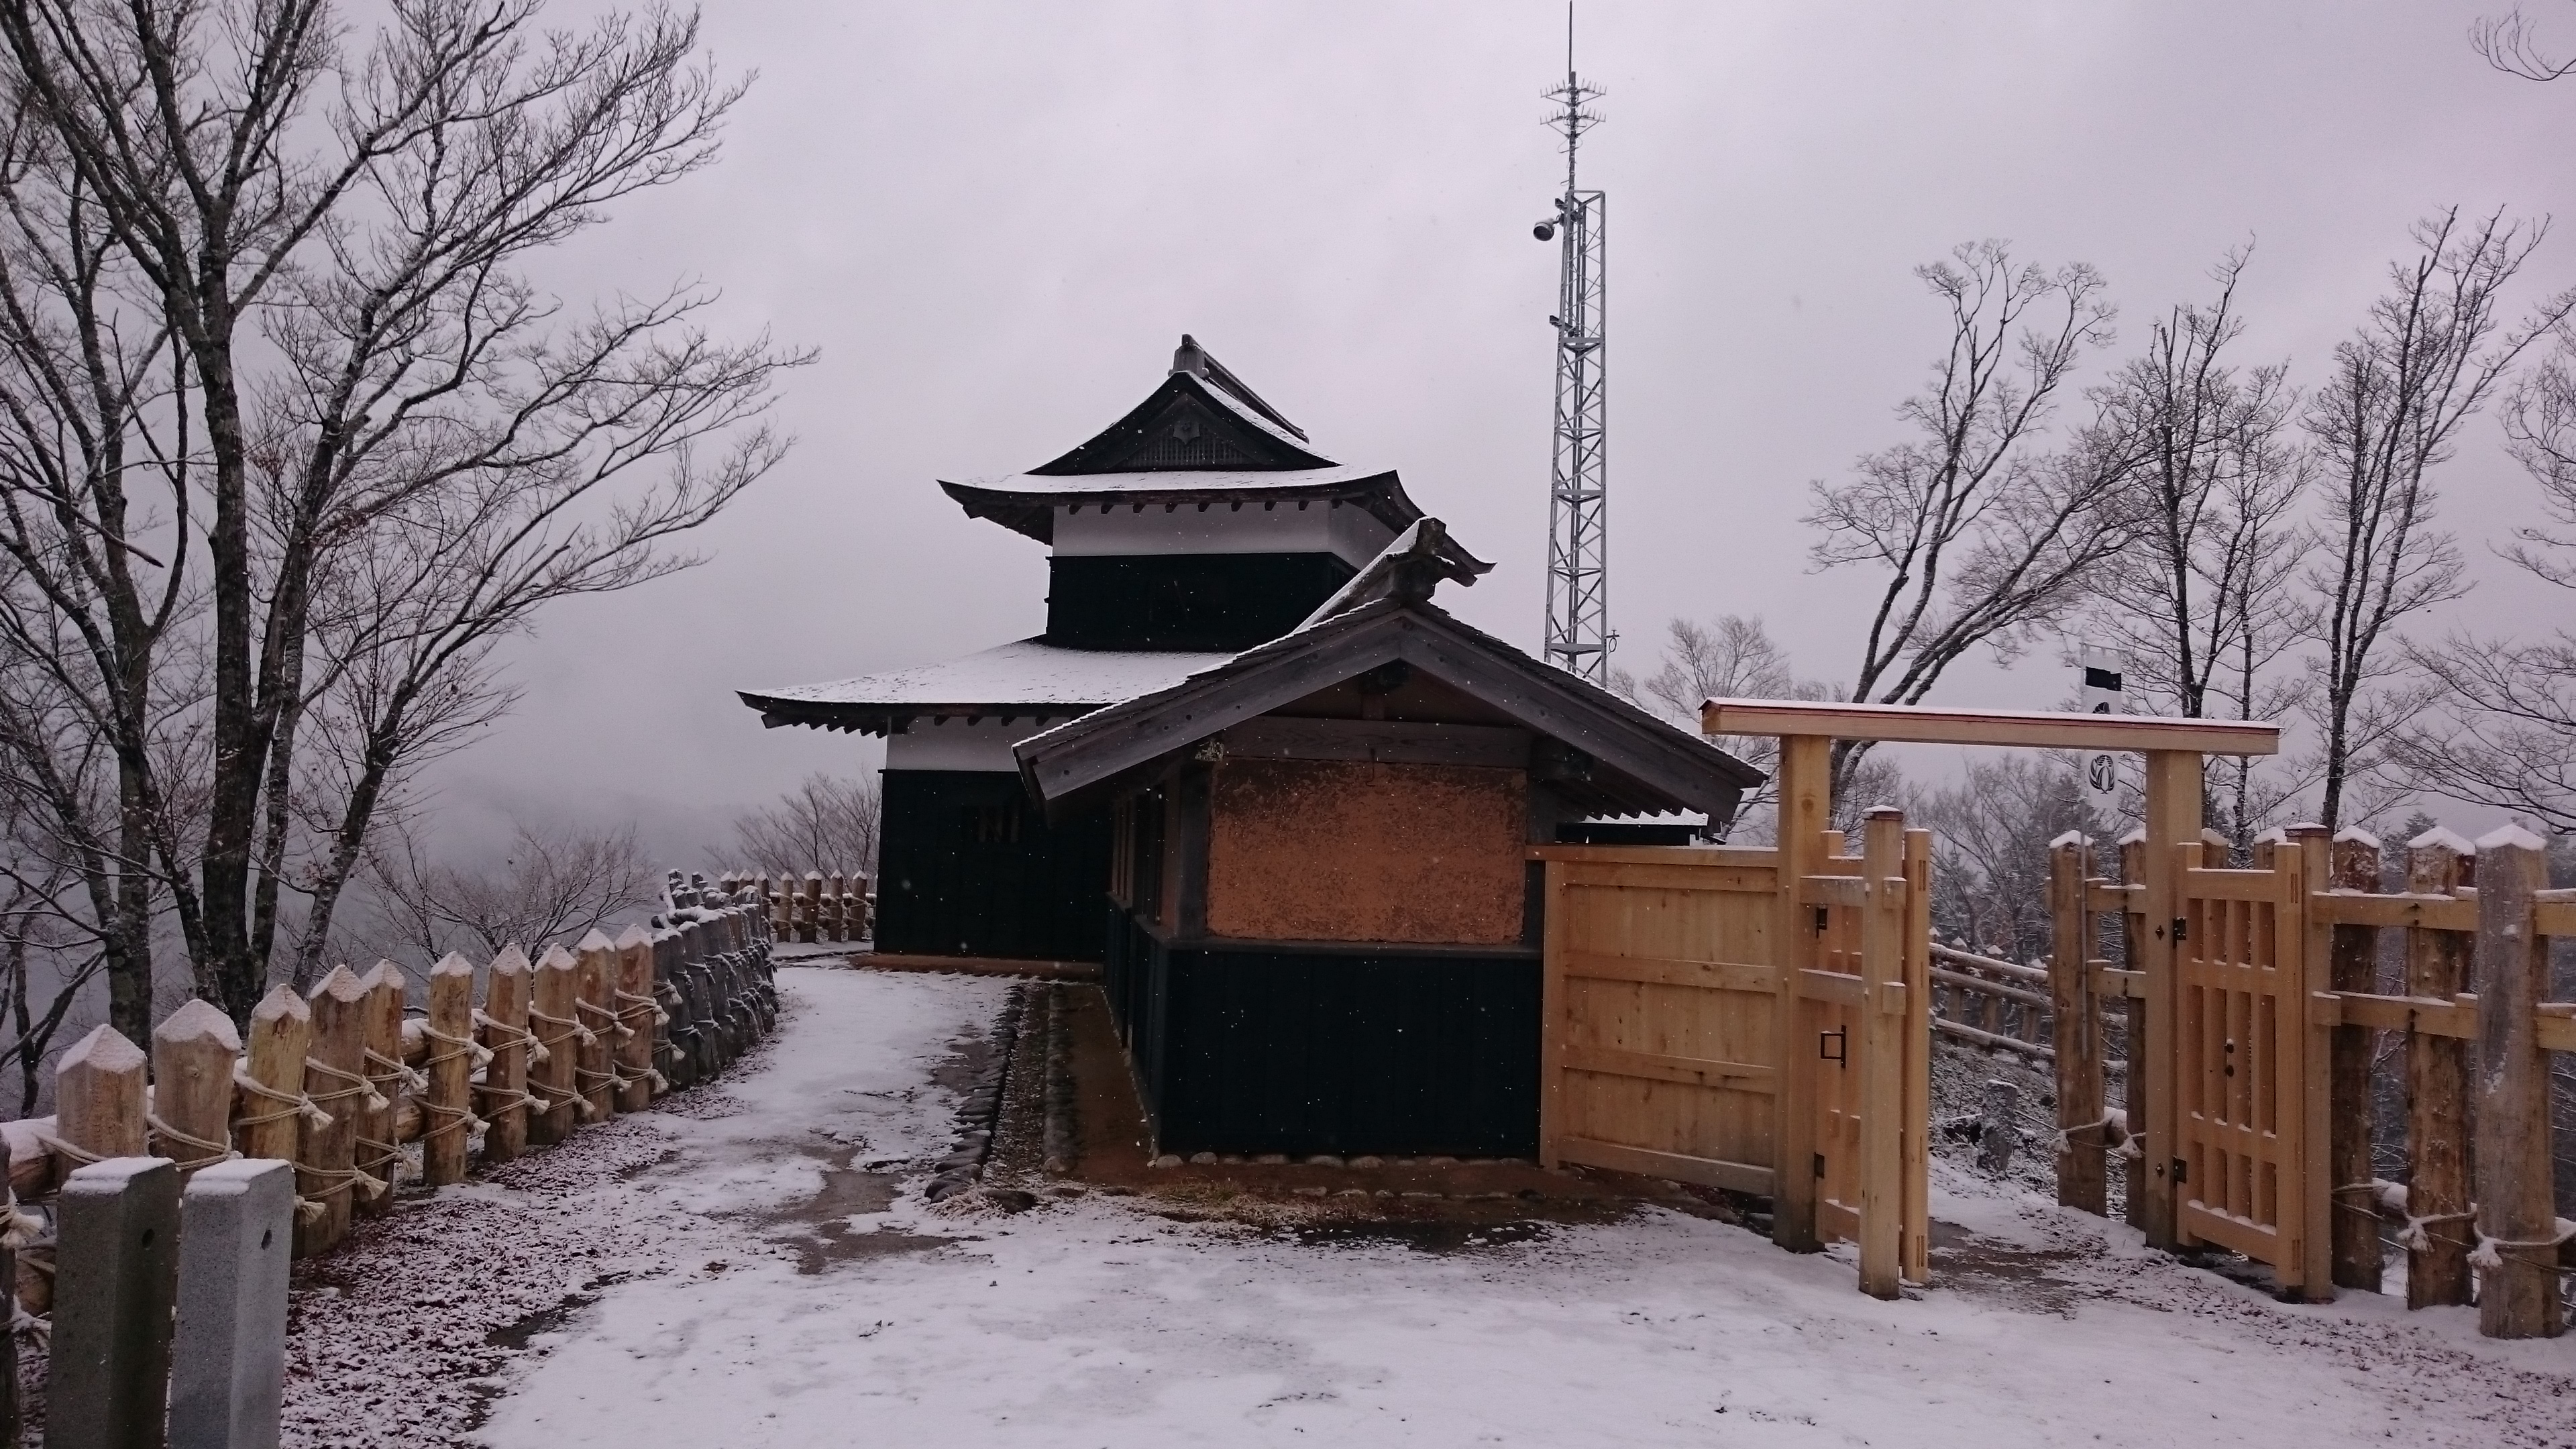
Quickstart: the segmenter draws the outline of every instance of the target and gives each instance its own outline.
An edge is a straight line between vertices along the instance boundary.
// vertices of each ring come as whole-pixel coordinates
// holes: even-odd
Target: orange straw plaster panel
[[[1518,942],[1522,929],[1527,781],[1521,770],[1343,761],[1228,759],[1215,770],[1208,872],[1208,929],[1215,935],[1239,938],[1491,945]]]

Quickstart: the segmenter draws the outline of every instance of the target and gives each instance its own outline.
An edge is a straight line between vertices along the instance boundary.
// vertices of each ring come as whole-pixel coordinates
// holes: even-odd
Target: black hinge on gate
[[[2187,918],[2178,917],[2173,919],[2172,926],[2172,941],[2178,944],[2184,942],[2187,938]]]
[[[1814,921],[1814,928],[1817,933],[1821,934],[1828,930],[1829,926],[1828,907],[1816,907]]]
[[[2185,1159],[2177,1157],[2171,1160],[2171,1180],[2176,1185],[2181,1185],[2187,1183],[2188,1171],[2188,1165]]]
[[[1826,1163],[1824,1154],[1818,1153],[1813,1155],[1813,1176],[1819,1179],[1826,1175]]]
[[[1847,1041],[1847,1030],[1842,1028],[1819,1033],[1819,1054],[1821,1060],[1842,1064],[1846,1061]],[[1825,1044],[1829,1039],[1832,1043],[1832,1050],[1828,1051]]]

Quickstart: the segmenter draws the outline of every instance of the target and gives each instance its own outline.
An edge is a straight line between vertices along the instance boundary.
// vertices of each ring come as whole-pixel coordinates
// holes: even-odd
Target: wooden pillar
[[[450,952],[429,970],[426,1023],[432,1047],[427,1059],[427,1088],[423,1095],[423,1183],[433,1187],[461,1181],[465,1177],[471,1124],[472,1009],[473,968],[462,956]]]
[[[2408,1307],[2470,1304],[2471,1300],[2470,1105],[2467,1043],[2453,1037],[2410,1031],[2406,1043],[2409,1172],[2408,1215],[2416,1223],[2408,1244]],[[2405,995],[2448,1000],[2470,989],[2470,935],[2412,927],[2407,933]],[[2407,848],[2408,892],[2447,895],[2472,882],[2476,848],[2464,838],[2438,827],[2410,841]]]
[[[2275,1268],[2285,1288],[2294,1287],[2301,1302],[2331,1302],[2337,1289],[2334,1268],[2336,1162],[2332,1067],[2335,1029],[2308,1022],[2303,1018],[2280,1033],[2280,1089],[2288,1101],[2276,1101],[2286,1130],[2292,1112],[2298,1114],[2299,1180],[2305,1187],[2296,1203],[2283,1202],[2278,1209],[2285,1237],[2296,1224],[2296,1240],[2287,1262]],[[2279,970],[2296,973],[2297,988],[2291,998],[2302,1005],[2332,989],[2334,928],[2307,904],[2328,889],[2333,870],[2333,842],[2323,826],[2297,826],[2290,830],[2292,847],[2276,854],[2276,875],[2295,876],[2283,894],[2291,904],[2276,907]]]
[[[372,1090],[364,1076],[365,992],[355,974],[344,965],[335,966],[311,991],[312,1039],[308,1049],[306,1094],[322,1111],[324,1116],[306,1118],[298,1139],[299,1195],[321,1204],[320,1214],[297,1222],[295,1256],[309,1257],[333,1247],[347,1234],[360,1184],[354,1172],[358,1128]]]
[[[812,943],[817,940],[820,903],[823,882],[819,872],[808,871],[803,888],[803,896],[798,908],[798,929],[797,940],[801,943]]]
[[[654,998],[654,977],[651,939],[640,925],[630,924],[615,943],[615,1007],[619,1029],[614,1054],[621,1080],[618,1109],[634,1112],[648,1107],[655,1093],[654,1043],[657,1022],[662,1013]]]
[[[1818,1251],[1817,1064],[1819,1045],[1809,1006],[1800,989],[1801,972],[1813,965],[1817,932],[1814,910],[1799,903],[1800,879],[1820,872],[1830,820],[1830,740],[1792,735],[1781,739],[1777,783],[1777,861],[1773,938],[1778,974],[1774,1022],[1776,1049],[1774,1242],[1797,1253]]]
[[[591,1121],[607,1121],[616,1111],[617,1075],[613,1069],[617,1021],[613,999],[618,970],[615,945],[604,933],[594,927],[576,945],[576,1017],[589,1034],[581,1042],[577,1088],[589,1104]]]
[[[2092,919],[2086,898],[2088,859],[2085,838],[2072,831],[2051,844],[2050,857],[2050,896],[2053,933],[2050,980],[2057,1117],[2060,1133],[2056,1157],[2057,1202],[2099,1216],[2107,1213],[2107,1178],[2104,1154],[2104,1082],[2099,1043],[2099,1023],[2092,983]]]
[[[506,944],[490,963],[479,1039],[491,1054],[485,1068],[483,1094],[478,1105],[487,1122],[484,1152],[486,1163],[506,1162],[522,1154],[528,1142],[529,1116],[527,1089],[532,1039],[527,1032],[531,982],[531,965],[519,944]]]
[[[147,1147],[146,1054],[112,1027],[102,1023],[61,1055],[57,1065],[57,1110],[55,1136],[85,1161],[145,1156]]]
[[[358,1169],[387,1184],[387,1191],[360,1199],[354,1206],[361,1215],[378,1216],[390,1211],[394,1199],[390,1190],[402,1161],[397,1132],[397,1107],[409,1072],[403,1063],[401,1041],[404,1003],[409,985],[403,971],[391,960],[380,960],[360,981],[365,993],[365,1071],[382,1106],[373,1107],[359,1123]]]
[[[2139,1224],[2150,1245],[2167,1251],[2188,1245],[2178,1228],[2177,1195],[2172,1169],[2179,1144],[2174,1049],[2178,1007],[2176,946],[2171,936],[2173,922],[2181,916],[2176,868],[2184,850],[2198,853],[2203,815],[2203,760],[2197,752],[2151,751],[2146,754],[2143,912],[2147,923],[2143,939],[2132,944],[2143,949],[2149,1046],[2144,1067],[2147,1109],[2141,1159],[2132,1171],[2144,1184],[2144,1220]],[[2132,1057],[2131,1072],[2142,1066]]]
[[[175,1160],[183,1183],[196,1172],[228,1158],[231,1147],[230,1117],[234,1093],[233,1074],[242,1044],[230,1016],[208,1001],[193,998],[153,1031],[151,1125],[153,1153]]]
[[[2142,1230],[2150,1212],[2147,1172],[2134,1135],[2143,1131],[2148,1118],[2146,1079],[2151,1040],[2147,1001],[2136,993],[2124,993],[2121,1005],[2124,1027],[2123,1120],[2130,1145],[2124,1173],[2124,1221]],[[2123,966],[2130,972],[2142,972],[2148,937],[2141,892],[2126,893],[2123,920]],[[2144,830],[2135,828],[2118,842],[2122,885],[2141,886],[2146,876]]]
[[[1898,892],[1903,891],[1903,816],[1897,809],[1879,808],[1868,813],[1863,838],[1864,905],[1861,922],[1862,1001],[1858,1044],[1861,1130],[1858,1167],[1859,1281],[1861,1291],[1886,1300],[1898,1297],[1901,1281],[1903,1182],[1904,1028],[1903,931],[1907,915]]]
[[[1903,1278],[1915,1284],[1929,1284],[1928,1233],[1928,1174],[1931,1124],[1930,1061],[1932,1040],[1931,933],[1933,834],[1925,828],[1904,831],[1904,856],[1907,902],[1903,932],[1905,1004],[1903,1039],[1906,1055],[1902,1125],[1904,1136],[1903,1189]]]
[[[290,987],[280,983],[253,1009],[237,1109],[235,1143],[245,1158],[291,1160],[295,1157],[312,1014],[304,999]]]
[[[2331,1276],[2336,1287],[2381,1291],[2381,1253],[2373,1155],[2374,1129],[2371,1089],[2372,1030],[2345,1024],[2330,1029],[2330,1175],[2334,1206],[2331,1233]],[[2337,992],[2376,993],[2378,927],[2337,925],[2329,942],[2331,988]],[[2381,850],[2379,840],[2357,828],[2345,828],[2332,840],[2329,885],[2333,890],[2378,893],[2381,886]]]
[[[2493,1338],[2556,1336],[2562,1328],[2554,1268],[2557,1260],[2546,1054],[2537,1043],[2537,1006],[2548,992],[2548,941],[2534,931],[2534,893],[2547,886],[2544,843],[2518,827],[2506,826],[2477,841],[2479,926],[2475,963],[2479,1037],[2475,1186],[2483,1266],[2478,1297],[2480,1333]]]
[[[551,1145],[569,1136],[575,1124],[575,1102],[579,1100],[573,1073],[578,1061],[577,1023],[575,1011],[577,962],[560,944],[548,947],[533,969],[533,999],[530,1009],[531,1029],[544,1056],[530,1066],[531,1091],[542,1104],[532,1109],[527,1140],[533,1145]]]

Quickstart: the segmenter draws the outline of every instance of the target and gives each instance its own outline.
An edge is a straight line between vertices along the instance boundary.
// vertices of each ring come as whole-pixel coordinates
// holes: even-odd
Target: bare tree
[[[2576,312],[2576,291],[2549,298],[2525,324],[2506,324],[2502,293],[2543,238],[2545,224],[2506,223],[2499,213],[2463,227],[2455,209],[2417,224],[2418,255],[2391,265],[2391,285],[2356,335],[2336,348],[2332,380],[2312,398],[2306,418],[2325,500],[2311,545],[2301,632],[2317,647],[2315,684],[2306,701],[2320,735],[2321,820],[2331,828],[2344,822],[2350,785],[2381,764],[2383,749],[2425,701],[2397,681],[2393,628],[2403,619],[2467,592],[2464,566],[2452,536],[2436,528],[2432,470],[2451,456],[2459,427],[2482,407],[2527,347]]]
[[[2519,6],[2503,17],[2483,17],[2471,24],[2470,36],[2473,47],[2498,70],[2534,81],[2554,81],[2576,72],[2576,59],[2557,60],[2540,44],[2535,25]]]
[[[2003,242],[1960,245],[1949,260],[1920,267],[1916,273],[1950,311],[1949,347],[1933,366],[1930,387],[1898,409],[1918,437],[1861,459],[1846,481],[1813,484],[1816,568],[1860,566],[1884,573],[1847,697],[1856,701],[1913,705],[1924,699],[1949,665],[1981,643],[2010,657],[2037,628],[2060,618],[2079,601],[2084,576],[2128,536],[2113,504],[2135,462],[2131,441],[2098,421],[2050,452],[2048,423],[2081,355],[2110,341],[2113,314],[2097,272],[2079,263],[2051,271],[2014,261]],[[1844,795],[1869,745],[1839,741],[1833,749],[1837,794]]]
[[[1934,905],[1935,929],[1981,952],[2025,962],[2048,954],[2052,940],[2048,889],[2050,842],[2069,831],[2099,834],[2103,824],[2093,818],[2078,775],[2057,760],[2018,751],[1972,758],[1960,784],[1932,792],[1918,800],[1911,819],[1935,832],[1936,854]]]
[[[415,0],[390,10],[371,44],[343,49],[348,22],[329,0],[214,0],[126,7],[78,0],[0,6],[14,144],[0,199],[24,260],[4,278],[0,490],[11,502],[5,548],[26,607],[65,619],[88,681],[132,819],[114,857],[166,895],[201,993],[246,1016],[292,923],[286,965],[310,975],[387,791],[510,699],[490,670],[491,649],[554,599],[630,587],[690,562],[665,550],[776,463],[786,445],[760,424],[779,370],[804,360],[768,344],[712,342],[699,325],[710,296],[683,288],[571,312],[522,275],[532,256],[600,222],[617,199],[677,181],[713,161],[721,122],[741,93],[699,61],[694,15],[606,13],[577,30],[542,30],[538,0]],[[171,730],[200,737],[185,779],[169,775]],[[138,478],[162,490],[149,509],[127,494]],[[175,653],[205,684],[174,686]]]
[[[2409,647],[2409,658],[2444,691],[2450,707],[2403,730],[2389,751],[2398,770],[2442,796],[2526,815],[2561,833],[2576,831],[2576,632],[2562,627],[2531,641],[2456,633],[2438,647]],[[2516,381],[2504,414],[2510,449],[2539,487],[2548,524],[2517,529],[2503,556],[2547,584],[2576,591],[2576,334],[2562,324],[2556,352]]]
[[[2186,717],[2273,718],[2295,705],[2302,678],[2285,666],[2298,638],[2292,624],[2300,538],[2295,511],[2305,482],[2304,459],[2283,438],[2294,407],[2282,364],[2240,368],[2227,354],[2246,326],[2234,303],[2249,253],[2238,249],[2212,269],[2218,295],[2208,307],[2182,304],[2152,325],[2146,349],[2095,394],[2117,433],[2135,440],[2139,464],[2130,475],[2123,511],[2135,529],[2134,542],[2101,561],[2083,621],[2087,637],[2120,649],[2132,691],[2161,713]],[[2255,759],[2227,761],[2213,781],[2214,814],[2244,850],[2294,784],[2258,777]]]
[[[798,877],[815,870],[859,870],[874,874],[881,831],[882,797],[876,783],[862,778],[837,777],[817,772],[772,805],[744,813],[733,822],[734,846],[726,861],[782,876]]]
[[[632,826],[603,832],[517,820],[511,844],[499,857],[462,865],[426,859],[413,831],[401,823],[377,832],[368,849],[362,881],[374,907],[373,954],[416,953],[425,963],[457,950],[485,960],[513,941],[533,949],[547,942],[573,939],[657,901],[662,875],[650,864]]]

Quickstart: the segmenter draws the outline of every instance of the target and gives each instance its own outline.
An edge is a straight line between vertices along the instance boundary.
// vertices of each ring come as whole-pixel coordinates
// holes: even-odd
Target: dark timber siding
[[[1291,631],[1356,573],[1348,563],[1329,552],[1207,555],[1060,556],[1051,559],[1047,642],[1066,648],[1241,651]]]
[[[1105,815],[1095,814],[1051,827],[1029,802],[1018,775],[996,772],[885,770],[882,830],[876,948],[884,952],[1097,961],[1103,953],[1101,899],[1108,878],[1109,826]]]
[[[1132,1055],[1160,1152],[1529,1156],[1536,1150],[1541,969],[1535,953],[1284,946],[1253,943],[1170,944],[1121,914],[1114,920],[1106,986]]]

